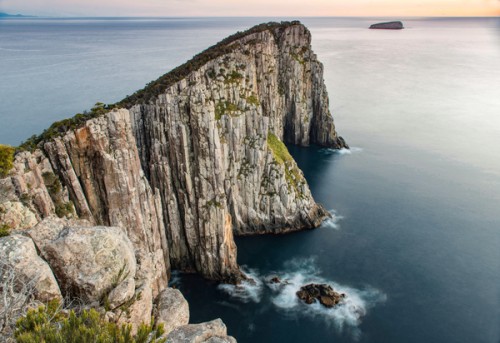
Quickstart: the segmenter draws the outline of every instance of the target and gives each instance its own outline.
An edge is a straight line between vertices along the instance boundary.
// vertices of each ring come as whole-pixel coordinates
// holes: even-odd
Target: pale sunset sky
[[[293,16],[299,17],[308,16],[500,16],[500,0],[306,0],[254,0],[250,1],[226,0],[0,0],[0,12],[15,14],[19,13],[43,16],[278,16],[282,17]]]

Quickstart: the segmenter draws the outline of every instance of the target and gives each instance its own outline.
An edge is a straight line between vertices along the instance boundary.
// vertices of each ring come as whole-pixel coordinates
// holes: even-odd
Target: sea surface
[[[330,210],[334,217],[315,230],[285,235],[237,238],[238,261],[257,283],[236,287],[212,283],[193,275],[174,274],[172,283],[181,289],[189,301],[193,323],[221,317],[239,342],[500,342],[500,20],[496,18],[402,18],[407,29],[399,31],[367,30],[369,24],[391,18],[302,18],[313,34],[313,48],[322,62],[337,130],[353,148],[349,151],[336,152],[318,147],[288,147],[304,172],[316,200]],[[228,35],[261,22],[283,18],[101,18],[0,20],[0,143],[16,144],[58,120],[89,108],[97,101],[111,103],[119,100]],[[345,305],[333,310],[300,304],[294,296],[298,286],[312,281],[329,283],[349,296]],[[274,275],[288,281],[285,286],[270,285],[266,282]]]

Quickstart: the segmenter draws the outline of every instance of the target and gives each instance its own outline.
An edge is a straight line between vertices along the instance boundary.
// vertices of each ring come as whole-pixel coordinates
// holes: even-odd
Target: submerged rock
[[[341,293],[335,292],[333,288],[329,285],[325,284],[307,284],[309,285],[302,286],[298,292],[296,293],[299,299],[303,301],[307,304],[312,304],[318,301],[324,306],[328,308],[331,308],[341,303],[346,296],[345,293]]]
[[[385,29],[396,30],[403,29],[404,27],[402,22],[400,21],[390,21],[392,22],[387,22],[372,24],[370,27],[370,29]]]

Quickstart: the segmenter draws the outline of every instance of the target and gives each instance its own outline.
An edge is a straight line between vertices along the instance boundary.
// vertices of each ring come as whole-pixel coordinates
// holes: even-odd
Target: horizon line
[[[175,16],[130,16],[116,15],[118,16],[110,15],[80,15],[76,16],[56,15],[51,16],[45,15],[12,14],[3,12],[3,13],[9,15],[5,17],[0,17],[0,19],[43,19],[47,18],[60,19],[96,18],[147,18],[170,19],[208,18],[384,18],[382,17],[389,18],[496,18],[500,19],[500,15],[421,15],[390,15],[386,16],[376,15],[346,15],[324,16],[292,16],[288,15],[278,16],[254,16],[242,15],[220,16],[195,16],[191,15],[187,16],[183,15]]]

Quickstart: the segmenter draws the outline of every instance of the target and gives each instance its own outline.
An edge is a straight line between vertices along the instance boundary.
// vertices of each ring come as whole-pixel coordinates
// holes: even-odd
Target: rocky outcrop
[[[312,304],[317,301],[324,306],[328,308],[331,308],[339,304],[343,301],[346,296],[345,293],[341,293],[335,292],[333,288],[329,285],[325,284],[307,284],[309,285],[302,286],[298,292],[296,293],[297,297],[303,301],[307,304]]]
[[[242,276],[236,261],[236,247],[232,236],[266,233],[280,233],[317,227],[328,214],[313,198],[302,173],[288,152],[284,143],[304,145],[315,144],[335,148],[346,147],[345,141],[337,135],[329,107],[327,91],[323,81],[323,67],[311,49],[310,32],[298,22],[264,24],[230,37],[118,104],[116,109],[81,120],[81,115],[51,127],[39,142],[36,151],[18,153],[10,176],[0,182],[0,204],[5,218],[24,218],[8,226],[25,228],[52,216],[86,219],[91,225],[117,226],[123,229],[134,246],[138,279],[151,284],[153,299],[166,287],[170,267],[186,271],[196,271],[208,278],[238,283]]]
[[[381,23],[373,24],[368,28],[372,29],[382,29],[399,30],[404,28],[403,23],[400,21],[392,21],[390,22],[385,22]]]
[[[7,237],[0,238],[0,284],[5,285],[10,284],[15,288],[19,288],[28,285],[24,290],[29,292],[33,291],[35,298],[43,302],[55,299],[63,299],[60,290],[52,271],[46,262],[38,256],[34,243],[30,238],[15,234]],[[16,278],[11,280],[5,279],[12,276]],[[8,291],[4,289],[2,291],[6,296]],[[9,275],[11,270],[13,275]]]
[[[191,324],[179,327],[170,333],[167,337],[167,342],[172,343],[236,343],[236,340],[232,337],[227,335],[227,328],[220,318],[212,321],[198,324]]]
[[[166,288],[160,293],[155,301],[154,312],[153,312],[156,322],[164,325],[165,334],[167,335],[176,328],[182,326],[189,324],[189,306],[187,301],[179,290],[171,288]]]

